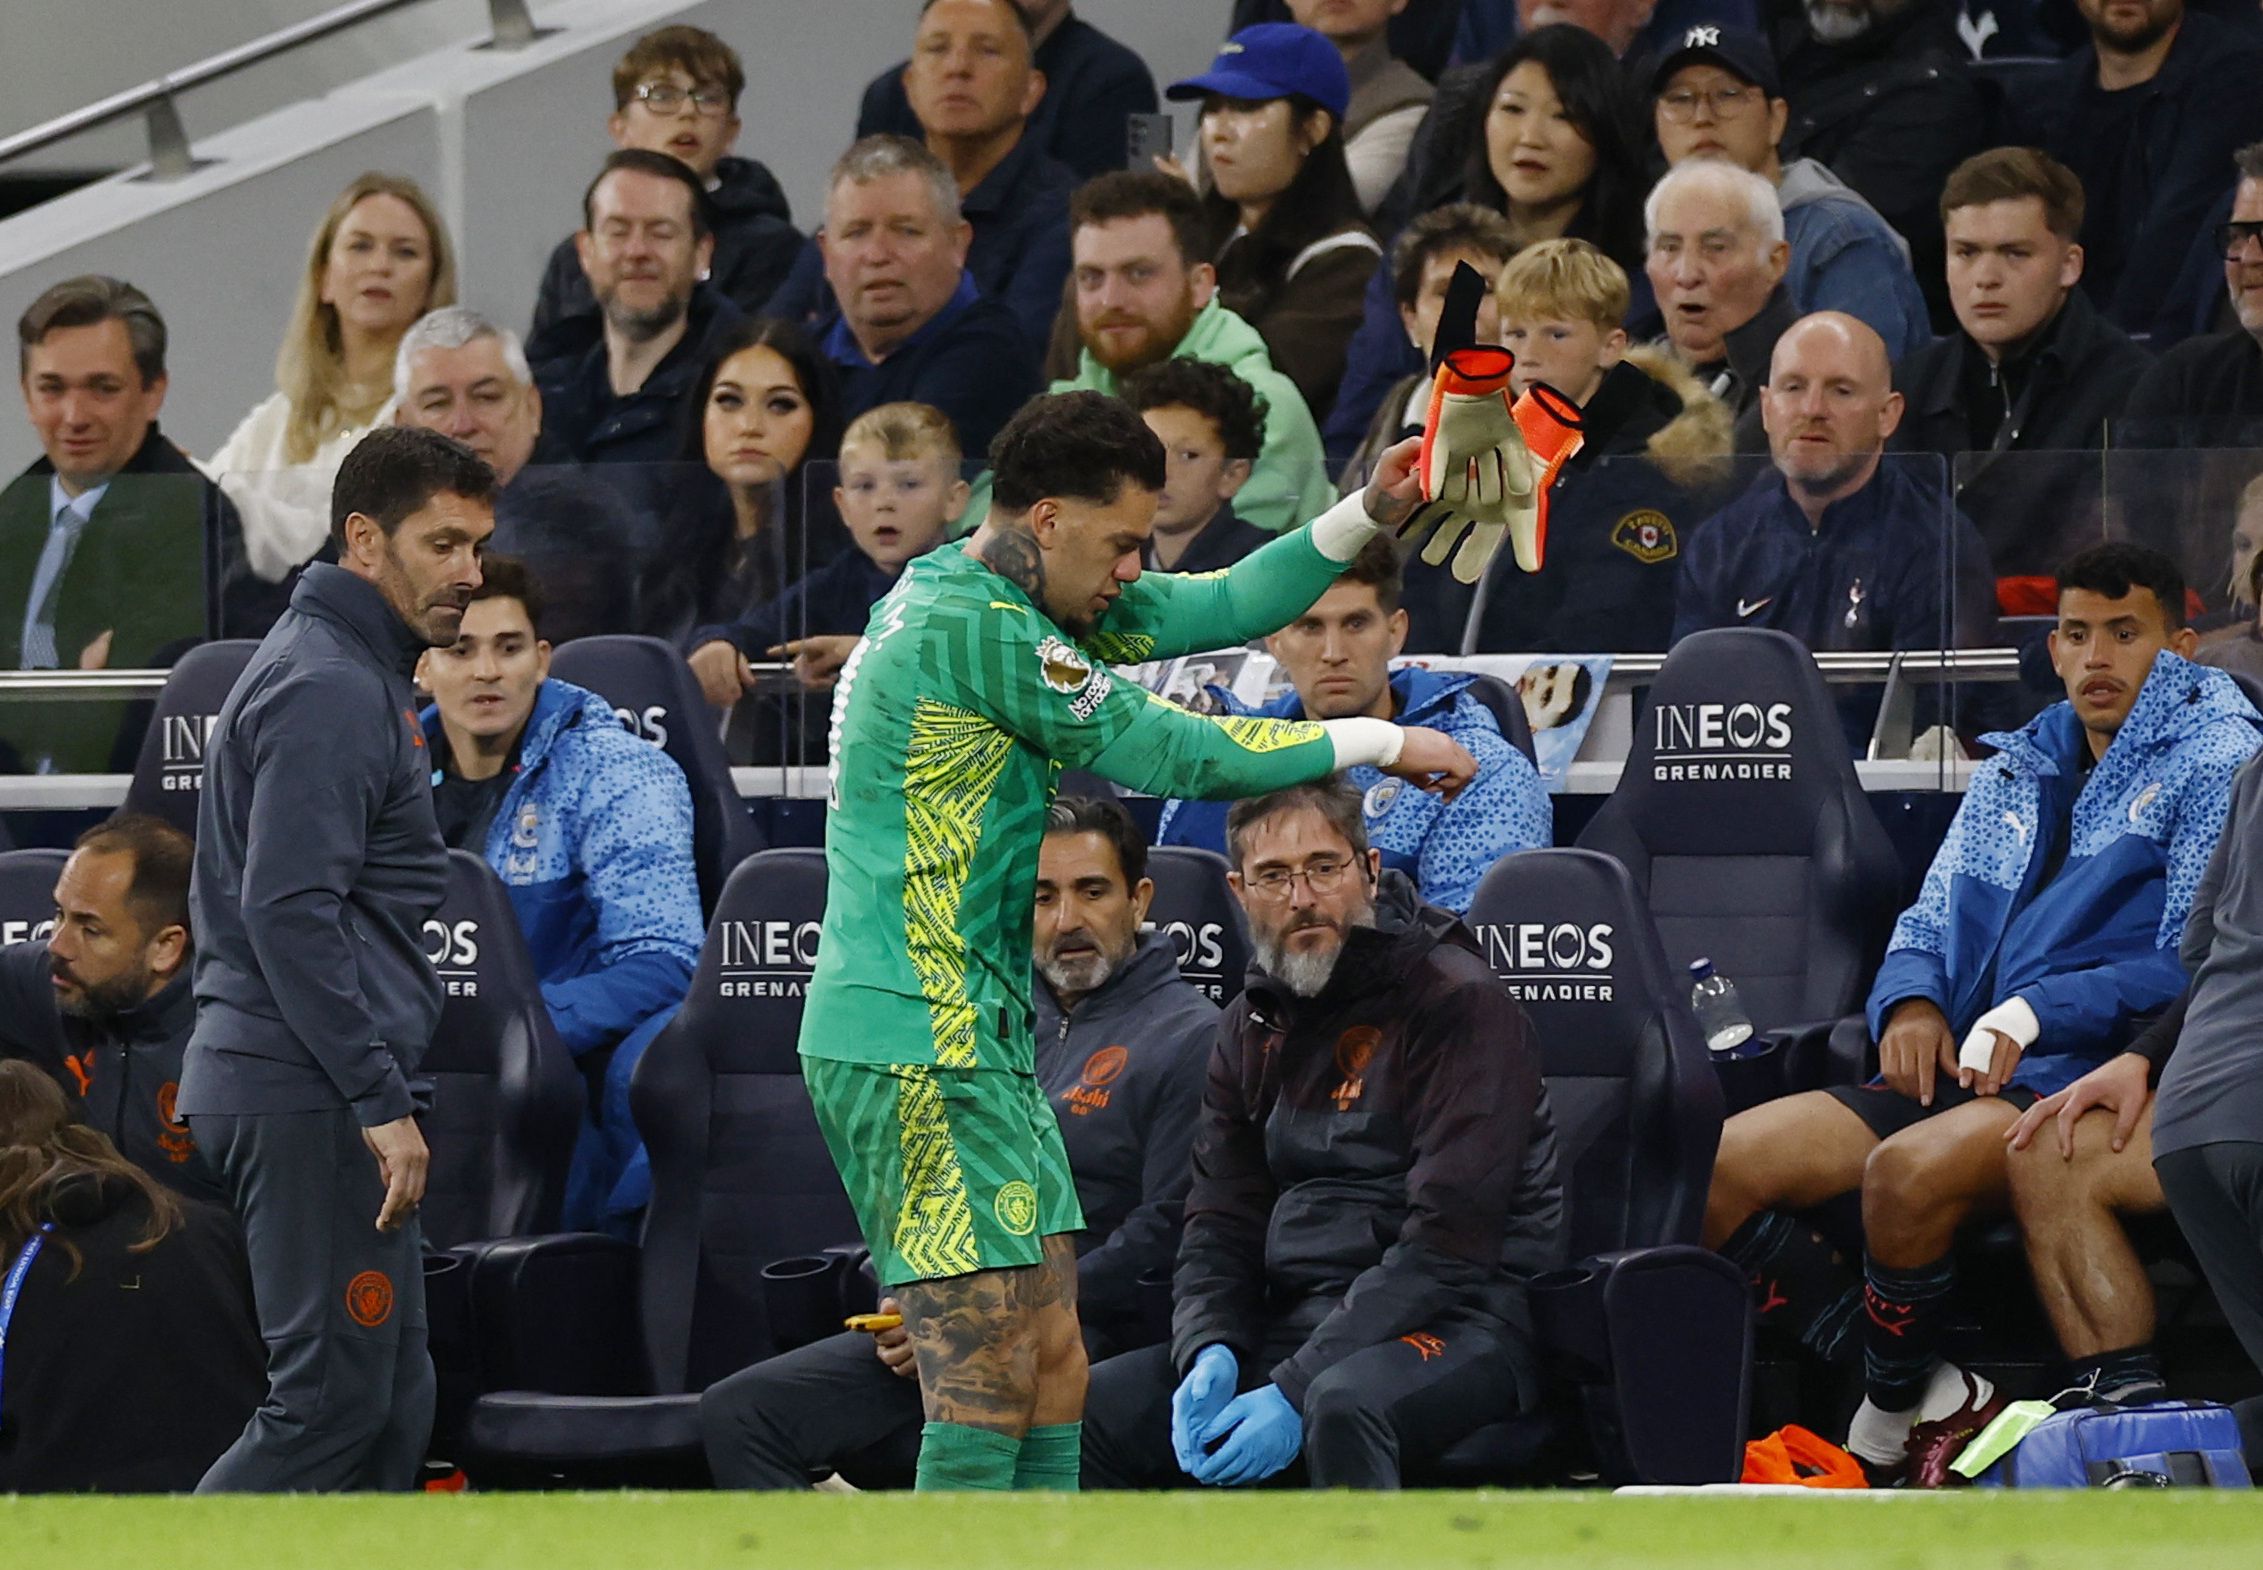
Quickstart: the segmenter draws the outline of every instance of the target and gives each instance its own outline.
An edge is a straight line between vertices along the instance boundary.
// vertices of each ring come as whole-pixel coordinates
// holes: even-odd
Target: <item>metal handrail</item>
[[[186,68],[123,91],[0,141],[0,164],[139,113],[145,115],[150,148],[150,177],[162,180],[179,179],[198,167],[175,101],[178,94],[201,87],[310,43],[426,0],[352,0],[333,9],[219,53]],[[528,12],[526,0],[487,0],[491,24],[490,47],[499,50],[521,49],[543,35]]]

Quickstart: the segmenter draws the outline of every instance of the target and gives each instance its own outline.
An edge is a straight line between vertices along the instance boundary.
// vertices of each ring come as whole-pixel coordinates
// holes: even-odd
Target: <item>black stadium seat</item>
[[[855,1242],[859,1232],[810,1107],[797,1053],[802,1004],[824,908],[826,864],[815,849],[773,849],[746,861],[733,873],[711,923],[689,998],[640,1063],[631,1096],[651,1161],[653,1186],[641,1251],[581,1234],[500,1244],[482,1254],[473,1287],[488,1394],[475,1403],[469,1425],[470,1471],[477,1480],[509,1482],[559,1474],[592,1481],[695,1481],[704,1475],[697,1433],[697,1395],[710,1383],[772,1352],[760,1274],[766,1264]]]
[[[1763,1031],[1835,1020],[1858,1009],[1897,912],[1901,875],[1892,846],[1861,788],[1835,707],[1808,650],[1787,634],[1753,627],[1697,632],[1676,646],[1652,686],[1618,786],[1578,838],[1579,846],[1616,856],[1641,890],[1676,973],[1702,955],[1735,984],[1756,1026]]]
[[[1154,929],[1168,934],[1176,947],[1182,976],[1222,1007],[1242,991],[1251,951],[1243,914],[1226,881],[1227,865],[1223,857],[1211,851],[1189,847],[1161,847],[1150,851],[1148,873],[1156,887],[1148,919]]]
[[[53,890],[68,853],[54,849],[19,849],[0,853],[0,944],[45,940],[53,930],[54,907]]]
[[[1478,674],[1466,691],[1492,714],[1502,735],[1520,750],[1528,760],[1536,760],[1535,745],[1522,699],[1513,685],[1498,677]]]
[[[535,970],[502,883],[481,859],[462,850],[448,852],[449,892],[437,916],[425,923],[426,946],[448,995],[421,1073],[433,1084],[433,1106],[421,1123],[431,1154],[427,1192],[419,1210],[426,1238],[434,1249],[554,1230],[559,1224],[567,1173],[586,1099],[584,1081],[552,1026]]]
[[[126,810],[156,815],[193,837],[201,793],[205,746],[217,715],[258,646],[257,640],[241,639],[205,643],[187,651],[167,674],[137,756],[125,803]]]
[[[679,764],[689,784],[695,815],[695,853],[704,910],[711,915],[726,880],[738,863],[763,846],[762,837],[733,785],[717,721],[680,653],[657,638],[611,635],[576,639],[559,646],[553,654],[550,676],[592,690],[612,704],[627,730],[661,747]]]
[[[1733,1482],[1741,1465],[1752,1340],[1747,1282],[1733,1264],[1696,1244],[1722,1119],[1722,1095],[1678,973],[1668,962],[1629,875],[1614,859],[1592,851],[1543,849],[1505,858],[1486,873],[1467,918],[1493,968],[1524,1006],[1540,1045],[1564,1188],[1570,1268],[1539,1278],[1532,1299],[1560,1426],[1587,1434],[1590,1452],[1574,1464],[1615,1484]],[[1441,1464],[1451,1482],[1499,1481],[1533,1445],[1528,1421],[1499,1424],[1450,1451]]]

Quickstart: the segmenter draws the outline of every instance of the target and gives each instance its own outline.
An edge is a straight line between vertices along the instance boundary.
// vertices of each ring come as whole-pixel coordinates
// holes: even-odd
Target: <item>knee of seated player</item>
[[[1946,1248],[1952,1230],[1983,1192],[2001,1184],[2006,1148],[2001,1141],[2001,1123],[1993,1118],[1945,1113],[1879,1142],[1865,1160],[1862,1184],[1862,1219],[1872,1254],[1896,1250],[1903,1245]]]
[[[1378,1422],[1379,1392],[1344,1375],[1344,1365],[1338,1364],[1321,1372],[1308,1385],[1302,1405],[1304,1432],[1309,1436],[1345,1426],[1358,1426]]]
[[[1717,1248],[1752,1215],[1781,1206],[1787,1193],[1808,1187],[1800,1168],[1817,1139],[1827,1137],[1830,1128],[1820,1103],[1831,1099],[1810,1093],[1768,1102],[1731,1117],[1723,1124],[1708,1194],[1705,1228],[1707,1245]]]

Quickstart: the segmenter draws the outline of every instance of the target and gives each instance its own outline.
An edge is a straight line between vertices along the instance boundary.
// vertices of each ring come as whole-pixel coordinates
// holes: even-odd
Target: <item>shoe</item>
[[[1968,1373],[1959,1373],[1965,1388],[1965,1401],[1944,1418],[1914,1424],[1906,1443],[1906,1487],[1933,1489],[1961,1484],[1964,1480],[1949,1469],[1968,1443],[2008,1406],[2008,1398],[1991,1385],[1986,1386]]]

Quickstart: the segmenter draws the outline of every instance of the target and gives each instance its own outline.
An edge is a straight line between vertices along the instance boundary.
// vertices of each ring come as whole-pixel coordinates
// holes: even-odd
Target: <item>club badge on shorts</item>
[[[1016,1180],[1005,1185],[999,1190],[994,1203],[994,1212],[1000,1226],[1014,1236],[1027,1236],[1034,1232],[1037,1222],[1037,1197],[1033,1187],[1027,1182]]]

